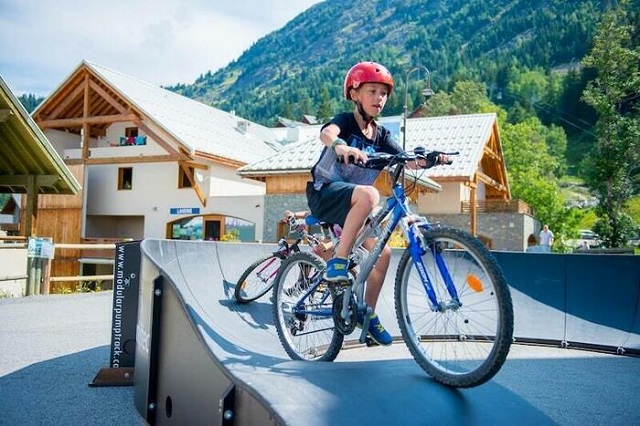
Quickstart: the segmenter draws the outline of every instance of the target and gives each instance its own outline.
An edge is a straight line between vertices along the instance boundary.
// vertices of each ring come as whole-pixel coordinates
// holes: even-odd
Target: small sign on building
[[[28,240],[27,251],[27,255],[29,258],[33,258],[54,259],[54,246],[52,238],[46,237],[30,237]]]
[[[173,215],[196,215],[200,214],[200,208],[196,207],[172,207],[174,208],[170,208],[170,214]]]

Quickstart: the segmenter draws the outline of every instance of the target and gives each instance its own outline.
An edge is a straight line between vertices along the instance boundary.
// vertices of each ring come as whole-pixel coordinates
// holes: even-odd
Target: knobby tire
[[[274,322],[280,342],[290,358],[294,360],[317,361],[333,362],[341,349],[344,337],[335,327],[332,315],[322,315],[311,313],[305,314],[295,313],[294,308],[312,286],[319,281],[312,279],[321,276],[326,266],[325,262],[316,254],[309,252],[299,252],[292,255],[282,262],[276,278],[272,295]],[[306,298],[304,305],[307,310],[323,308],[325,312],[332,307],[333,301],[325,282]],[[323,296],[328,296],[322,304]]]
[[[440,227],[427,230],[423,229],[423,235],[427,243],[425,253],[421,256],[439,301],[444,301],[442,309],[432,310],[408,248],[399,261],[395,285],[396,314],[404,341],[416,362],[435,380],[448,386],[462,388],[478,386],[489,380],[499,371],[506,359],[512,342],[513,330],[513,308],[508,284],[500,267],[487,248],[477,239],[465,231],[446,227]],[[461,303],[459,307],[451,298],[435,265],[430,247],[441,253],[454,282]]]

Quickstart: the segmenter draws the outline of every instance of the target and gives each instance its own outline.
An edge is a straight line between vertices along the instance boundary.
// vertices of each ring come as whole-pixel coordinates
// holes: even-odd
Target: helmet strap
[[[366,126],[367,126],[373,122],[374,118],[373,116],[369,116],[364,110],[363,106],[362,105],[359,101],[355,101],[357,108],[357,110],[359,114],[364,121]]]

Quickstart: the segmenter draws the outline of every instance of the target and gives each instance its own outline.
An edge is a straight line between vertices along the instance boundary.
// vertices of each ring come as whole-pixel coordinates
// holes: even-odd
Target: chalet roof
[[[438,187],[441,182],[452,181],[473,184],[480,182],[486,184],[486,198],[499,198],[510,199],[510,194],[500,140],[496,113],[476,114],[407,119],[407,130],[406,149],[410,150],[418,146],[424,146],[428,151],[459,152],[460,155],[453,157],[453,164],[449,166],[434,167],[420,174],[431,183],[426,186]],[[237,170],[241,176],[258,178],[268,175],[308,172],[321,153],[322,145],[319,140],[320,125],[315,126],[299,126],[296,134],[293,129],[287,129],[286,139],[290,141],[297,136],[297,142],[292,143],[278,153],[259,161],[247,165]],[[401,141],[400,132],[403,117],[383,117],[378,121],[390,130],[397,140]]]
[[[270,129],[235,115],[212,107],[162,88],[86,60],[84,60],[49,98],[34,111],[33,115],[43,121],[67,118],[59,105],[63,105],[64,100],[49,101],[57,96],[70,97],[71,89],[65,89],[65,85],[81,85],[85,80],[83,73],[99,80],[89,84],[89,89],[104,97],[111,97],[105,102],[99,99],[95,104],[112,104],[113,111],[108,110],[109,105],[103,106],[100,114],[91,111],[89,116],[123,114],[123,109],[132,110],[141,116],[142,121],[150,121],[170,135],[188,152],[193,155],[198,153],[237,161],[243,163],[250,163],[273,154],[280,147]],[[77,96],[75,103],[82,102],[82,97]],[[73,116],[71,103],[67,108]],[[118,105],[123,99],[127,106]],[[50,117],[51,113],[58,113],[57,117]]]
[[[303,173],[307,173],[315,163],[319,157],[323,147],[319,139],[320,126],[305,126],[304,131],[299,134],[299,139],[295,142],[287,145],[278,152],[268,157],[256,162],[249,164],[238,169],[239,174],[246,177],[251,176],[259,176],[279,174],[295,172]]]
[[[436,150],[451,152],[459,152],[458,156],[452,157],[453,164],[446,167],[437,167],[427,170],[427,175],[433,178],[440,177],[463,177],[471,179],[477,171],[484,153],[484,149],[494,132],[497,121],[496,114],[492,113],[480,114],[458,115],[407,119],[407,136],[406,145],[407,151],[421,145],[429,151]]]
[[[35,193],[50,194],[76,194],[80,189],[80,185],[48,140],[23,107],[0,75],[0,193],[30,193],[32,184]]]
[[[308,124],[300,121],[299,121],[288,119],[287,118],[278,116],[277,118],[277,122],[275,126],[277,128],[283,128],[281,127],[290,128],[294,128],[300,126],[304,126]]]
[[[304,126],[300,128],[298,134],[299,140],[286,146],[279,152],[263,160],[245,166],[238,169],[238,173],[244,177],[263,177],[269,175],[277,175],[299,173],[308,173],[319,157],[322,151],[323,147],[319,137],[321,125],[314,126]],[[432,190],[439,191],[441,186],[420,172],[418,179],[420,184]],[[408,175],[414,172],[407,170]]]
[[[20,203],[21,203],[19,194],[12,194],[5,202],[3,206],[0,206],[0,215],[8,216],[12,219],[12,216],[16,211],[16,209],[20,209]]]

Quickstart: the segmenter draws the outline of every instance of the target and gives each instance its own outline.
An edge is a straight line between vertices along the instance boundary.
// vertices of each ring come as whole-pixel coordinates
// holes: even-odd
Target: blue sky
[[[169,85],[179,83],[191,83],[201,74],[219,69],[237,58],[263,36],[278,29],[320,0],[84,0],[0,0],[0,74],[16,96],[28,93],[46,97],[85,59],[158,85]]]

